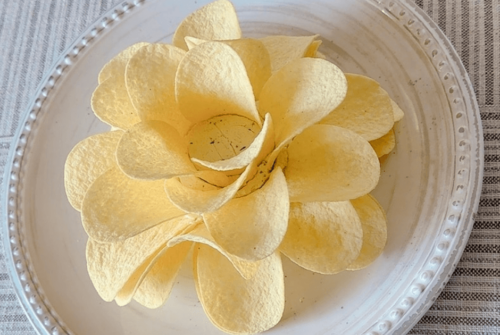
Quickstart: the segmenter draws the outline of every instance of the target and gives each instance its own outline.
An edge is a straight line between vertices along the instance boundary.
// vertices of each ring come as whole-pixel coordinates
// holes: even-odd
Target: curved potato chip
[[[263,43],[259,40],[247,38],[241,38],[243,39],[234,40],[220,41],[232,47],[240,57],[246,69],[246,71],[253,89],[255,100],[259,100],[260,91],[271,75],[271,64],[269,54]],[[189,50],[207,41],[188,36],[185,40]]]
[[[399,121],[404,117],[404,113],[402,109],[399,107],[395,101],[391,99],[391,105],[393,109],[394,122],[398,122]]]
[[[102,299],[109,302],[113,300],[118,293],[136,271],[141,265],[145,270],[155,255],[164,248],[169,240],[182,232],[192,225],[191,220],[181,217],[176,219],[165,222],[126,240],[112,243],[103,243],[96,241],[91,238],[87,241],[86,254],[88,272],[94,286]],[[145,268],[143,264],[147,264]]]
[[[259,109],[262,114],[270,113],[275,124],[276,146],[280,148],[288,143],[291,139],[299,134],[305,129],[319,121],[343,101],[347,88],[347,83],[341,70],[330,62],[315,58],[301,58],[290,63],[272,76],[264,86],[259,103]]]
[[[165,181],[165,190],[170,201],[180,208],[187,212],[200,214],[215,211],[225,204],[234,197],[238,190],[241,186],[255,169],[255,165],[251,164],[245,170],[233,183],[226,187],[216,190],[200,191],[193,189],[191,189],[183,185],[178,178],[172,178]]]
[[[320,40],[314,40],[309,46],[304,55],[304,57],[317,57],[318,52],[318,50],[323,41]],[[318,58],[322,58],[320,57],[318,57]]]
[[[352,131],[338,127],[326,125],[315,125],[310,127],[292,141],[288,148],[288,164],[285,171],[291,202],[341,201],[353,199],[369,193],[377,185],[380,175],[379,161],[375,152],[367,141]]]
[[[144,277],[139,286],[134,292],[133,299],[145,307],[153,309],[161,307],[165,303],[169,296],[175,281],[178,272],[181,266],[189,252],[193,243],[182,243],[170,248],[165,248],[164,252],[159,256],[150,269]]]
[[[241,115],[257,122],[261,126],[261,120],[255,104],[253,90],[244,65],[237,53],[229,46],[221,42],[206,42],[189,51],[179,65],[176,77],[176,96],[180,111],[184,117],[194,123],[202,121],[218,115],[231,114]]]
[[[277,35],[275,36],[268,36],[260,39],[268,51],[271,61],[272,73],[276,72],[291,62],[304,57],[310,57],[309,54],[320,45],[319,44],[311,45],[318,35],[308,36],[283,36]]]
[[[106,80],[111,77],[124,77],[127,64],[129,60],[135,53],[138,49],[149,44],[145,42],[139,42],[123,50],[117,55],[104,65],[100,72],[98,76],[98,83],[100,84]]]
[[[320,123],[325,124],[333,125],[349,129],[357,133],[369,141],[379,138],[388,132],[393,126],[394,122],[393,109],[391,103],[391,99],[385,91],[380,89],[380,85],[375,80],[361,75],[351,74],[345,74],[348,85],[347,95],[341,104],[330,112]]]
[[[249,260],[260,260],[272,254],[280,244],[287,230],[289,203],[286,180],[280,167],[272,172],[266,184],[260,189],[244,197],[233,199],[215,212],[203,214],[205,224],[216,242],[228,252],[238,257]]]
[[[385,246],[387,238],[387,221],[385,212],[375,198],[370,195],[367,195],[350,201],[351,202],[360,219],[363,231],[363,244],[358,258],[348,266],[347,270],[358,270],[364,268],[374,261],[382,252]]]
[[[161,121],[143,121],[130,129],[124,134],[118,145],[116,156],[118,164],[124,173],[133,178],[154,180],[168,178],[175,176],[195,173],[196,169],[190,160],[188,154],[188,147],[187,140],[179,135],[179,133],[171,126]]]
[[[113,131],[91,136],[83,140],[76,145],[68,155],[64,169],[64,178],[66,194],[70,203],[76,210],[80,211],[84,197],[88,189],[95,180],[101,175],[116,165],[116,159],[114,154],[119,141],[124,132],[122,131]]]
[[[284,278],[280,254],[275,253],[261,261],[261,265],[254,276],[250,279],[244,280],[228,260],[216,250],[204,245],[200,245],[194,249],[193,257],[194,277],[198,296],[206,314],[214,325],[226,332],[237,334],[250,334],[259,333],[269,329],[278,323],[282,316],[285,304],[284,287]]]
[[[252,278],[257,271],[261,263],[260,261],[248,261],[235,256],[227,252],[216,243],[204,224],[200,224],[193,229],[170,240],[167,246],[171,247],[187,241],[196,242],[194,248],[197,248],[199,244],[207,245],[215,249],[224,256],[232,263],[234,267],[243,278],[248,279]]]
[[[213,162],[200,160],[196,158],[191,158],[192,161],[208,168],[219,171],[228,171],[243,168],[253,161],[260,162],[274,149],[274,126],[270,114],[266,114],[263,126],[260,132],[250,145],[246,149],[235,156],[228,159]]]
[[[201,179],[195,175],[187,175],[185,176],[180,176],[179,179],[180,183],[184,186],[194,190],[201,191],[207,191],[216,190],[220,189],[220,188]]]
[[[129,60],[126,70],[126,85],[130,99],[138,114],[142,121],[153,120],[163,121],[175,128],[181,134],[185,134],[191,125],[180,113],[178,107],[175,96],[175,78],[177,69],[180,62],[187,52],[171,45],[157,43],[158,44],[150,44],[139,49]]]
[[[324,59],[325,60],[327,59],[326,55],[320,52],[321,51],[316,51],[315,55],[313,56],[316,58]]]
[[[141,121],[134,107],[131,102],[126,87],[124,77],[110,77],[101,83],[94,91],[91,100],[91,107],[95,115],[103,122],[110,125],[124,130],[129,128]]]
[[[184,19],[175,31],[173,38],[173,45],[182,49],[187,50],[187,46],[184,40],[186,36],[190,36],[207,40],[229,40],[241,38],[241,31],[236,13],[234,7],[230,1],[224,0],[217,0],[197,10]]]
[[[375,151],[378,157],[381,157],[389,153],[394,149],[395,145],[395,136],[394,131],[392,128],[388,133],[381,137],[377,139],[373,140],[369,142],[372,147]]]
[[[182,216],[186,213],[181,211],[169,201],[164,192],[163,181],[147,181],[131,179],[117,168],[113,168],[96,179],[87,192],[82,205],[82,223],[90,238],[103,242],[113,242],[128,239],[162,222]]]
[[[348,200],[341,202],[322,202],[300,203],[291,203],[288,230],[280,247],[280,251],[300,266],[311,271],[323,274],[334,274],[344,270],[357,258],[362,247],[363,232],[360,220],[354,208]]]

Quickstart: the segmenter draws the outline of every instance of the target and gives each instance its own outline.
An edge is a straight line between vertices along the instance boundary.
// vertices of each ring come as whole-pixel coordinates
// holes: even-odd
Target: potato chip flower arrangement
[[[383,209],[369,193],[377,186],[380,174],[379,158],[389,153],[395,145],[393,126],[404,114],[379,84],[367,77],[344,73],[317,51],[320,43],[316,36],[271,36],[259,39],[242,38],[237,16],[231,2],[218,0],[194,12],[181,23],[173,38],[173,45],[138,43],[124,50],[103,67],[99,75],[99,84],[92,97],[92,108],[98,118],[112,127],[112,131],[91,136],[77,144],[68,156],[65,168],[65,187],[70,204],[81,213],[82,223],[89,237],[86,254],[90,278],[102,299],[126,306],[132,299],[149,308],[157,308],[165,303],[174,284],[178,270],[187,257],[192,257],[195,286],[202,306],[214,325],[227,333],[255,333],[264,331],[279,323],[285,303],[284,275],[280,258],[284,255],[303,268],[322,274],[331,274],[365,267],[381,254],[386,242],[386,219]]]

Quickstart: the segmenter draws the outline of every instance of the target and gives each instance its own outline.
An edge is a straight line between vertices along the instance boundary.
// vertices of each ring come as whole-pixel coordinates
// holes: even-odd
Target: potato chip
[[[175,96],[175,78],[177,69],[180,62],[187,52],[176,47],[166,44],[156,43],[158,44],[150,44],[139,49],[129,60],[126,70],[126,85],[130,99],[139,116],[142,121],[155,120],[166,122],[173,127],[181,134],[185,134],[191,125],[180,113],[178,107]]]
[[[64,172],[64,178],[66,194],[70,203],[76,210],[80,211],[84,197],[88,189],[97,178],[111,168],[116,166],[116,160],[114,153],[119,142],[124,132],[122,131],[115,131],[94,135],[83,140],[76,145],[68,155],[65,165]]]
[[[398,122],[399,121],[404,117],[404,113],[402,109],[399,107],[395,101],[391,99],[391,103],[393,110],[394,122]]]
[[[360,220],[354,208],[348,200],[340,202],[325,202],[291,203],[288,230],[280,247],[280,251],[303,268],[323,274],[334,274],[344,270],[357,258],[362,247],[363,231]]]
[[[161,255],[159,257],[151,268],[147,273],[134,294],[133,299],[145,307],[153,309],[161,307],[165,303],[169,296],[175,281],[178,272],[181,266],[189,252],[193,243],[185,242],[169,248],[166,248],[165,252]]]
[[[378,182],[380,174],[379,162],[375,152],[367,141],[355,133],[347,129],[326,125],[315,125],[308,128],[291,142],[288,148],[288,164],[284,172],[287,180],[290,198],[290,202],[342,201],[356,198],[366,194],[375,188]]]
[[[274,36],[268,36],[260,39],[268,51],[271,61],[271,67],[273,74],[291,62],[304,57],[309,57],[312,52],[319,47],[318,42],[311,46],[318,35],[308,36],[281,36],[278,35]]]
[[[383,209],[373,196],[367,195],[351,201],[360,219],[363,232],[363,243],[360,254],[356,260],[349,265],[348,270],[358,270],[364,268],[374,261],[382,252],[385,246],[387,238],[387,221],[385,213]]]
[[[142,47],[148,45],[148,43],[142,42],[130,46],[122,51],[103,66],[98,76],[98,83],[100,84],[109,78],[114,77],[119,77],[124,78],[125,74],[126,66],[129,60],[135,53],[138,50]]]
[[[227,258],[242,277],[246,279],[252,278],[256,273],[261,263],[260,261],[248,261],[235,256],[227,252],[216,243],[204,224],[199,224],[194,229],[181,234],[169,241],[168,246],[171,247],[187,241],[196,242],[194,249],[198,248],[200,244],[207,245],[216,250]]]
[[[262,114],[271,113],[275,127],[276,139],[276,146],[280,148],[305,129],[319,121],[343,101],[347,88],[347,83],[341,70],[334,65],[324,60],[313,58],[301,58],[290,63],[274,74],[264,86],[259,103],[259,110]]]
[[[181,23],[176,30],[173,37],[173,45],[182,49],[187,50],[187,46],[184,40],[186,36],[190,36],[201,39],[210,40],[229,40],[241,38],[241,31],[236,13],[234,7],[230,1],[224,0],[217,0],[203,7],[192,13],[186,18]]]
[[[260,260],[272,254],[280,244],[286,232],[288,220],[289,204],[286,181],[281,168],[276,168],[265,185],[260,189],[244,197],[233,199],[217,211],[203,214],[205,224],[216,242],[228,252],[238,257],[249,260]]]
[[[318,50],[323,41],[320,40],[314,40],[309,46],[304,55],[304,57],[316,57],[318,52]],[[320,58],[322,57],[317,57]]]
[[[381,157],[389,153],[394,149],[395,145],[395,138],[394,129],[391,129],[389,132],[380,138],[373,140],[369,142],[372,147],[375,151],[378,157]]]
[[[117,128],[126,130],[141,121],[136,111],[129,98],[127,90],[126,89],[124,77],[110,77],[100,84],[93,93],[91,100],[91,106],[94,113],[101,121]]]
[[[235,51],[229,46],[220,42],[206,42],[190,50],[180,63],[176,77],[176,96],[180,110],[184,117],[194,123],[202,121],[218,115],[234,114],[243,116],[257,122],[261,126],[261,120],[255,105],[255,100],[252,87],[243,62]]]
[[[144,121],[134,126],[125,133],[120,141],[116,152],[116,156],[118,164],[124,173],[133,178],[154,180],[156,179],[169,178],[180,175],[192,174],[197,171],[188,156],[188,149],[187,140],[181,136],[173,127],[161,121]]]
[[[362,136],[369,141],[379,138],[388,132],[392,127],[394,123],[393,111],[390,98],[386,92],[380,89],[380,85],[372,79],[364,76],[353,74],[345,74],[348,84],[347,94],[341,104],[330,112],[320,123],[325,124],[334,125],[352,130]]]
[[[212,122],[222,134],[224,139],[229,140],[232,152],[239,152],[238,154],[230,158],[216,161],[213,162],[200,160],[194,157],[190,150],[191,160],[196,163],[214,170],[221,171],[229,171],[243,168],[253,161],[260,162],[274,149],[274,127],[270,114],[266,114],[265,120],[262,128],[260,132],[250,145],[243,145],[246,141],[239,145],[232,142],[231,139],[240,137],[242,133],[247,133],[246,129],[241,129],[242,127],[235,128],[232,124],[228,130],[229,131],[224,131],[223,124],[216,125],[217,119]],[[230,131],[235,133],[232,138],[226,134]],[[194,146],[191,139],[190,145],[190,149]],[[207,150],[203,150],[203,152],[207,152]],[[219,149],[216,153],[220,153]],[[213,142],[218,141],[214,139]]]
[[[199,299],[209,319],[220,329],[233,334],[250,334],[262,332],[272,327],[278,323],[283,313],[285,304],[284,287],[284,278],[280,256],[277,252],[262,260],[256,274],[250,279],[244,280],[227,259],[212,247],[199,244],[194,250],[193,254],[195,283]]]
[[[90,278],[101,298],[106,301],[112,301],[118,293],[138,268],[145,264],[149,265],[151,261],[150,256],[156,254],[165,247],[166,243],[172,238],[182,232],[192,224],[189,218],[179,217],[179,218],[168,221],[123,241],[111,243],[102,243],[89,238],[86,250],[87,266]]]
[[[183,185],[178,178],[172,178],[165,181],[165,190],[171,202],[180,208],[187,212],[200,214],[215,211],[227,203],[231,199],[234,197],[238,190],[246,180],[255,170],[255,165],[253,164],[247,166],[245,170],[233,183],[226,187],[215,190],[201,191],[189,188]]]
[[[220,41],[233,48],[241,59],[246,69],[246,71],[253,89],[253,92],[256,100],[258,100],[262,88],[271,75],[271,64],[269,55],[263,43],[259,40],[247,38],[241,38],[243,39],[234,40]],[[189,49],[190,49],[207,41],[199,39],[191,37],[186,37],[186,43]]]
[[[100,176],[91,186],[87,192],[83,202],[82,211],[82,220],[84,228],[91,239],[103,242],[112,242],[127,239],[160,223],[186,214],[172,204],[165,195],[163,181],[146,181],[132,179],[124,174],[117,168],[113,168]]]

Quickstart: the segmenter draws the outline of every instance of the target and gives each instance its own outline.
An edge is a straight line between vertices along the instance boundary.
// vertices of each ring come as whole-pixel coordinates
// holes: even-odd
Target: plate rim
[[[104,31],[113,27],[113,22],[118,21],[125,15],[133,13],[136,8],[155,0],[136,0],[132,2],[122,2],[111,8],[86,29],[62,54],[42,79],[30,104],[21,116],[9,153],[5,169],[0,202],[4,250],[7,262],[7,268],[17,296],[30,322],[39,334],[72,334],[71,330],[67,327],[51,306],[39,284],[30,259],[29,252],[23,244],[24,226],[17,217],[17,195],[23,186],[22,175],[23,155],[26,148],[30,146],[29,139],[32,129],[36,129],[36,119],[43,109],[44,102],[65,70],[78,60],[78,56],[82,50],[89,46],[102,35]],[[453,73],[460,72],[463,82],[452,78],[462,95],[467,95],[470,100],[462,118],[466,125],[474,125],[475,136],[475,146],[470,145],[470,152],[475,154],[475,166],[470,159],[468,166],[476,167],[470,173],[467,185],[474,186],[472,192],[467,192],[469,204],[463,207],[469,209],[466,216],[456,220],[461,222],[462,232],[452,239],[452,253],[448,253],[446,259],[448,263],[440,267],[438,273],[429,274],[421,269],[418,272],[420,280],[426,273],[432,277],[428,284],[415,283],[411,284],[421,290],[417,297],[417,302],[405,310],[391,308],[372,328],[369,334],[384,334],[405,333],[410,330],[433,304],[433,300],[445,287],[462,254],[472,230],[474,217],[478,210],[484,166],[484,153],[483,130],[476,98],[471,81],[456,51],[449,40],[439,27],[426,13],[410,0],[362,0],[377,7],[385,14],[399,20],[408,20],[403,25],[426,51],[437,71],[443,58],[450,63],[443,66]],[[432,43],[432,39],[438,40],[440,44],[428,51],[427,45]],[[415,23],[421,24],[417,29]],[[442,285],[435,285],[439,281]],[[447,277],[442,279],[444,273]]]

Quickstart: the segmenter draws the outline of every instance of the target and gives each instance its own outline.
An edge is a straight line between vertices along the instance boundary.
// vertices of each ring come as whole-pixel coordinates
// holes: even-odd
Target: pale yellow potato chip
[[[168,241],[182,232],[192,225],[192,223],[189,218],[181,217],[163,223],[123,241],[111,243],[104,243],[96,241],[91,238],[87,241],[86,255],[88,272],[94,286],[103,300],[108,301],[112,301],[127,282],[141,265],[145,270],[151,263],[151,256],[156,254],[165,247]]]
[[[275,126],[276,146],[280,148],[288,143],[291,139],[299,134],[305,129],[323,119],[328,113],[342,102],[347,90],[347,82],[341,70],[330,62],[315,58],[302,58],[291,62],[273,75],[264,86],[259,103],[259,110],[263,116],[270,112]]]
[[[87,192],[83,202],[82,211],[82,223],[90,238],[103,242],[113,242],[128,239],[162,222],[185,215],[185,213],[172,204],[165,195],[163,181],[146,181],[133,179],[122,173],[118,167],[111,169],[96,179]]]
[[[253,89],[253,92],[256,100],[259,100],[260,91],[271,75],[271,64],[269,54],[263,43],[259,40],[247,38],[241,38],[243,39],[234,40],[220,41],[232,47],[239,56],[245,65],[246,71]],[[200,44],[207,42],[208,41],[187,36],[185,40],[189,50]]]
[[[189,188],[183,185],[178,178],[172,178],[165,181],[165,190],[171,202],[181,209],[187,212],[200,214],[215,211],[225,204],[236,195],[238,190],[255,169],[255,165],[252,164],[247,166],[244,172],[232,183],[228,186],[220,189],[204,191],[201,191]]]
[[[180,183],[184,186],[191,189],[199,191],[206,191],[217,190],[221,188],[205,181],[201,179],[195,175],[188,175],[186,176],[180,176],[179,179]]]
[[[395,145],[395,138],[394,129],[391,129],[388,133],[381,137],[377,139],[373,140],[369,142],[372,147],[375,151],[378,157],[381,157],[389,153],[394,149]]]
[[[309,46],[304,55],[304,57],[317,57],[318,52],[318,50],[323,41],[320,40],[314,40]],[[318,57],[318,58],[322,58],[320,57]]]
[[[372,79],[361,75],[353,74],[345,74],[348,85],[347,95],[341,104],[330,112],[320,123],[325,124],[334,125],[352,130],[362,136],[369,141],[379,138],[385,134],[393,127],[394,121],[393,109],[391,103],[391,99],[385,91],[380,89],[379,83]]]
[[[260,260],[269,256],[275,251],[281,242],[287,230],[289,203],[286,180],[280,167],[271,172],[270,178],[261,188],[246,196],[231,200],[217,211],[203,214],[205,224],[216,242],[228,252],[238,257],[249,260]]]
[[[107,79],[98,86],[93,93],[91,100],[91,106],[94,113],[101,121],[117,128],[126,130],[141,121],[134,107],[131,102],[125,85],[125,81],[123,76],[115,76]]]
[[[122,131],[114,131],[91,136],[83,140],[76,145],[68,155],[64,169],[64,180],[66,193],[70,203],[76,210],[80,211],[84,197],[88,189],[97,178],[111,168],[116,166],[116,159],[114,154],[119,141],[124,132]]]
[[[200,245],[194,248],[193,258],[194,262],[194,277],[198,296],[206,314],[214,325],[226,332],[234,334],[251,334],[263,332],[276,325],[282,317],[285,305],[284,284],[284,278],[280,256],[277,252],[262,260],[257,272],[251,279],[243,279],[229,261],[215,249],[204,245]]]
[[[221,171],[229,171],[243,168],[253,161],[260,162],[274,149],[274,126],[270,114],[266,114],[263,126],[260,132],[250,145],[246,149],[245,147],[235,148],[231,141],[231,148],[236,152],[240,149],[238,154],[228,159],[225,159],[213,162],[200,160],[196,158],[192,157],[191,160],[196,163],[214,170]],[[222,125],[216,127],[223,133]],[[238,129],[239,133],[244,132],[247,129],[242,130]],[[230,130],[234,131],[233,126]],[[190,149],[192,146],[190,143]]]
[[[298,59],[305,57],[310,57],[309,54],[316,48],[320,46],[317,43],[312,46],[311,45],[318,35],[308,36],[283,36],[277,35],[275,36],[268,36],[260,39],[268,51],[271,61],[271,67],[273,73],[278,71],[286,65]]]
[[[318,50],[314,56],[316,58],[318,58],[326,60],[327,58],[327,56],[326,55],[319,51]]]
[[[200,165],[214,163],[223,160],[225,161],[233,158],[248,149],[261,131],[260,127],[256,122],[244,117],[237,115],[220,115],[198,123],[191,129],[187,136],[189,140],[189,155],[194,162],[201,162]]]
[[[184,19],[175,31],[173,38],[173,45],[185,50],[187,50],[187,46],[184,40],[186,36],[190,36],[207,40],[229,40],[241,38],[241,31],[236,13],[234,7],[230,1],[224,0],[217,0],[197,10]]]
[[[175,281],[178,272],[181,266],[189,252],[193,243],[186,242],[166,249],[165,251],[157,260],[146,275],[135,292],[133,298],[135,300],[142,305],[152,309],[161,307],[165,303],[169,296]]]
[[[138,50],[142,47],[149,44],[145,42],[141,42],[130,46],[122,51],[103,66],[98,76],[98,83],[100,84],[109,78],[114,77],[124,77],[125,73],[126,66],[129,60],[134,54]]]
[[[143,121],[130,129],[123,135],[118,145],[116,156],[118,164],[124,173],[133,178],[154,180],[158,179],[169,178],[180,175],[193,174],[196,170],[188,155],[188,147],[187,140],[178,133],[173,127],[166,123],[161,121]]]
[[[261,126],[261,121],[256,106],[252,87],[243,62],[236,52],[229,46],[221,42],[206,42],[190,50],[180,63],[176,77],[176,96],[180,111],[184,117],[194,124],[218,115],[231,114],[241,115],[257,122]]]
[[[369,143],[357,134],[347,129],[326,125],[315,125],[310,127],[292,141],[288,148],[288,164],[285,171],[291,202],[341,201],[353,199],[366,194],[373,190],[377,184],[380,176],[380,168],[377,155]]]
[[[150,44],[139,49],[129,60],[126,70],[126,85],[130,99],[139,116],[142,121],[153,120],[157,120],[165,122],[172,126],[181,134],[185,134],[191,125],[179,111],[175,96],[175,78],[177,69],[180,62],[187,52],[176,47],[166,44],[156,43],[158,44]]]
[[[344,270],[357,258],[362,247],[363,237],[363,231],[360,220],[354,208],[348,200],[340,202],[325,202],[291,203],[288,230],[280,247],[280,251],[300,266],[311,271],[323,274],[334,274]]]
[[[207,245],[216,250],[227,258],[242,277],[246,279],[252,278],[256,273],[261,263],[260,261],[248,261],[235,256],[229,253],[219,246],[212,237],[204,224],[199,224],[194,229],[179,235],[168,242],[168,246],[171,247],[187,241],[196,242],[194,249],[195,249],[201,244]]]
[[[394,122],[398,122],[399,121],[404,117],[404,113],[403,111],[394,100],[391,99],[391,103],[393,110]]]
[[[347,270],[358,270],[364,268],[374,261],[383,251],[386,244],[387,236],[387,221],[385,212],[375,198],[370,195],[367,195],[351,201],[360,219],[363,231],[363,244],[358,258],[348,266]]]

